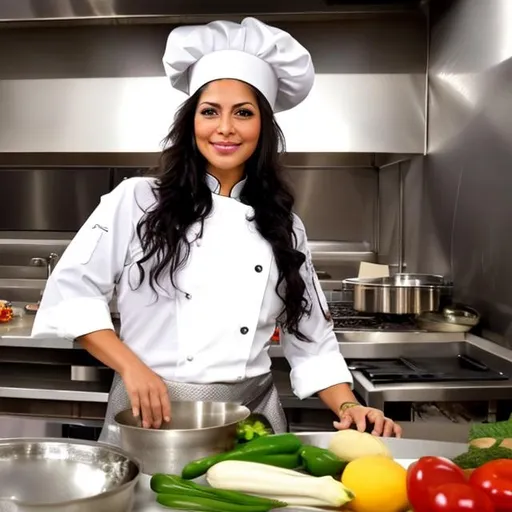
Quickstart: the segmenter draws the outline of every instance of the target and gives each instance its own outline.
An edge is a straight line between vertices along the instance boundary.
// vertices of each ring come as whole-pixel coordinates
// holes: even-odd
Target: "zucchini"
[[[191,462],[184,467],[182,471],[182,477],[191,480],[199,477],[203,475],[212,467],[219,462],[227,460],[244,460],[255,461],[254,456],[264,456],[282,454],[296,454],[302,445],[301,440],[294,434],[286,433],[261,437],[240,446],[226,453],[211,456]]]
[[[264,465],[259,463],[233,460],[229,461],[223,461],[211,468],[207,473],[207,483],[217,489],[227,489],[245,493],[255,494],[270,499],[276,499],[284,501],[289,505],[308,506],[335,507],[340,508],[354,498],[354,494],[338,480],[330,476],[316,477],[286,469]]]

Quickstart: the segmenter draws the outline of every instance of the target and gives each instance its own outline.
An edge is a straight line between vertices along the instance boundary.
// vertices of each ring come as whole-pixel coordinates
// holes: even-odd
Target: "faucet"
[[[59,258],[58,254],[51,252],[46,258],[40,257],[35,257],[30,259],[30,265],[35,266],[46,266],[47,272],[47,279],[49,278],[55,267]]]

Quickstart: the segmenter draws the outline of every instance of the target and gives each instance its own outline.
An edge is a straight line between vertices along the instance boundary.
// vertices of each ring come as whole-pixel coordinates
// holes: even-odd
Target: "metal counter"
[[[336,331],[337,338],[340,343],[346,343],[348,352],[346,357],[375,357],[367,352],[369,344],[384,343],[426,343],[459,342],[465,340],[465,335],[460,333],[436,333],[420,331],[416,332],[406,331],[401,332],[379,331],[345,331]],[[30,338],[35,315],[26,314],[22,317],[16,317],[10,323],[0,324],[0,345],[17,347],[50,348],[62,349],[69,348],[81,348],[78,343],[55,338]],[[282,356],[282,352],[279,347],[272,347],[273,354],[277,357]]]
[[[454,443],[431,441],[404,439],[383,439],[392,451],[394,458],[402,461],[405,465],[413,460],[426,455],[431,455],[442,456],[452,458],[466,451],[468,446],[464,443]],[[149,477],[143,476],[138,486],[136,501],[133,512],[160,512],[172,510],[158,505],[155,501],[155,496],[149,488]],[[327,448],[331,437],[335,432],[300,433],[299,435],[305,443],[312,444],[323,448]],[[282,512],[303,511],[304,507],[289,507],[285,509],[280,509]]]

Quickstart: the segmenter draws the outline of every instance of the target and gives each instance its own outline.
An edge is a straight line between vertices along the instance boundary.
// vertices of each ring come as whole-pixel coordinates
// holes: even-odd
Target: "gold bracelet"
[[[361,404],[354,402],[349,401],[347,402],[342,403],[339,409],[340,413],[342,414],[348,409],[354,407],[360,406]]]

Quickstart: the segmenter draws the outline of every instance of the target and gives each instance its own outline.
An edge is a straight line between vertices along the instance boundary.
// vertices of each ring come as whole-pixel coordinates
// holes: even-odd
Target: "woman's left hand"
[[[365,432],[367,428],[367,422],[373,425],[372,435],[388,437],[394,436],[400,438],[402,434],[402,429],[399,425],[389,418],[385,417],[383,412],[377,409],[359,405],[345,409],[341,416],[339,422],[334,422],[335,429],[344,430],[350,428],[354,423],[359,432]]]

